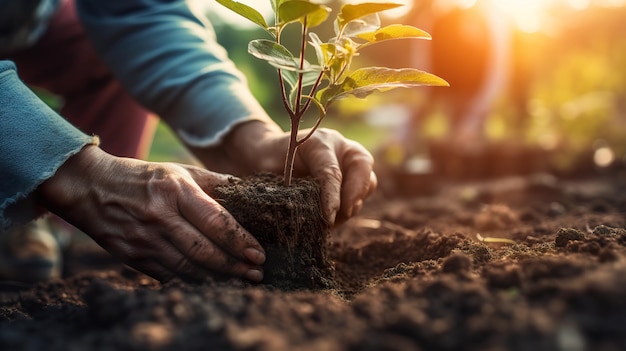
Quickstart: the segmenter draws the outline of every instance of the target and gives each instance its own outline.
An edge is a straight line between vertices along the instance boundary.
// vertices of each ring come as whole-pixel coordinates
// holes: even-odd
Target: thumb
[[[200,187],[205,193],[209,194],[213,193],[214,188],[220,185],[228,185],[234,180],[239,179],[236,177],[231,175],[219,173],[207,170],[196,166],[184,165],[184,168],[188,171],[192,178]]]

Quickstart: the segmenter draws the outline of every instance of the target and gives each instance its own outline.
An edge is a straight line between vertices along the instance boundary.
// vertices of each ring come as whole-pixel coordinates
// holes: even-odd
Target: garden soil
[[[332,230],[328,256],[334,263],[335,289],[285,291],[273,286],[252,284],[235,279],[192,284],[172,281],[164,285],[117,263],[88,239],[77,240],[67,253],[66,277],[30,287],[8,282],[0,283],[0,350],[428,350],[626,350],[626,179],[620,170],[581,179],[559,178],[543,173],[478,181],[440,182],[430,194],[406,196],[378,191],[367,201],[360,215]]]
[[[296,179],[288,186],[284,185],[283,178],[273,174],[266,173],[251,176],[241,179],[231,179],[229,184],[216,187],[211,194],[235,219],[255,237],[265,250],[266,260],[263,266],[264,274],[264,284],[269,284],[282,290],[307,289],[312,290],[334,288],[334,274],[332,262],[328,259],[328,248],[331,226],[323,217],[319,183],[312,179]]]

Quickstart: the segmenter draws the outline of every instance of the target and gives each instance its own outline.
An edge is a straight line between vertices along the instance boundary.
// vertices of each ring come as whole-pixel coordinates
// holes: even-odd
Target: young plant
[[[350,67],[354,57],[358,55],[361,49],[383,41],[406,38],[432,39],[428,33],[412,26],[396,24],[381,27],[379,12],[402,6],[394,3],[374,3],[346,4],[342,6],[334,21],[335,36],[324,43],[311,29],[318,26],[327,20],[331,11],[330,7],[307,0],[270,0],[274,14],[274,25],[268,25],[262,15],[252,7],[232,0],[215,0],[220,4],[253,22],[262,28],[271,36],[271,40],[265,39],[252,40],[248,46],[249,53],[276,67],[284,106],[290,118],[290,138],[284,170],[284,183],[290,185],[297,148],[309,139],[326,116],[329,106],[336,100],[349,95],[364,98],[375,91],[385,91],[395,88],[429,85],[434,86],[449,86],[446,81],[434,75],[412,68],[395,69],[383,67],[367,67],[351,71]],[[293,24],[299,24],[300,32],[300,43],[298,51],[294,54],[281,41],[282,35],[286,28]],[[306,135],[299,137],[299,127],[303,117],[312,104],[317,108],[319,115],[314,125]],[[315,62],[311,63],[305,59],[308,47],[315,51]]]

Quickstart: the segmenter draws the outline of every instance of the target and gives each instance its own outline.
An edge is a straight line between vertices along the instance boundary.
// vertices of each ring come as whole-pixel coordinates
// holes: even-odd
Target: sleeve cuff
[[[43,102],[27,87],[18,78],[14,64],[8,61],[0,61],[0,155],[0,168],[2,175],[2,182],[0,182],[0,232],[5,232],[14,226],[35,218],[42,211],[35,203],[32,193],[39,185],[52,176],[67,159],[77,153],[85,146],[91,144],[98,145],[98,137],[84,134],[60,116]]]

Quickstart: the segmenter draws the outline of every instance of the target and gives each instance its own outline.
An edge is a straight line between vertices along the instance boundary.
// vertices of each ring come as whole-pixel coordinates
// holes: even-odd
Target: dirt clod
[[[460,274],[467,273],[471,270],[472,266],[472,259],[467,255],[460,253],[453,253],[443,261],[442,268],[442,272],[447,273],[453,273]]]
[[[322,215],[320,188],[316,181],[304,179],[296,179],[291,186],[283,186],[281,178],[271,174],[262,174],[231,182],[229,185],[219,186],[214,190],[214,196],[235,218],[238,222],[254,236],[265,249],[267,258],[264,267],[264,283],[287,290],[300,289],[333,288],[333,267],[327,256],[330,233],[330,228]]]
[[[578,230],[570,228],[560,228],[556,235],[555,242],[555,247],[564,247],[571,241],[579,241],[585,238],[585,234]]]

